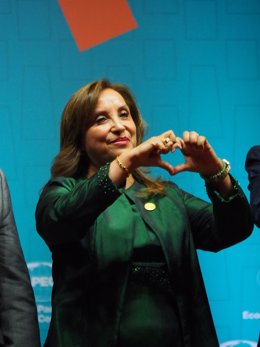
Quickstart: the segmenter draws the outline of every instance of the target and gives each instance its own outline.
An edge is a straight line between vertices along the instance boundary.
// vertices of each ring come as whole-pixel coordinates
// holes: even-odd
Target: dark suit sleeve
[[[247,155],[246,160],[245,166],[248,173],[249,184],[248,186],[250,193],[250,204],[251,204],[254,217],[255,224],[259,227],[260,227],[260,146],[253,146],[249,151]]]
[[[35,300],[24,256],[21,247],[13,214],[9,190],[4,174],[0,171],[0,346],[27,347],[40,347],[39,328],[37,318],[37,314]]]

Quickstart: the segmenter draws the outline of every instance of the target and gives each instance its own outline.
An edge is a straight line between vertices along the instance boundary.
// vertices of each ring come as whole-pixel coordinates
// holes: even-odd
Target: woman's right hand
[[[162,159],[161,155],[166,154],[170,152],[174,152],[176,148],[182,148],[183,143],[182,139],[176,136],[172,130],[169,130],[157,136],[154,136],[132,149],[124,152],[120,155],[120,159],[128,169],[130,172],[134,170],[139,167],[147,166],[159,167],[166,170],[171,174],[173,173],[174,169],[172,165],[167,161]]]

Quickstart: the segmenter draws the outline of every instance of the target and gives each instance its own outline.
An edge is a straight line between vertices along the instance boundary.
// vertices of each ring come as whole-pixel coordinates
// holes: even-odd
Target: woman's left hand
[[[208,142],[205,136],[200,136],[197,132],[193,131],[184,131],[183,136],[183,141],[181,151],[184,156],[185,160],[183,164],[176,165],[172,173],[174,175],[180,172],[186,171],[197,172],[204,176],[209,176],[213,175],[219,171],[222,167],[222,161],[218,158],[210,144]]]

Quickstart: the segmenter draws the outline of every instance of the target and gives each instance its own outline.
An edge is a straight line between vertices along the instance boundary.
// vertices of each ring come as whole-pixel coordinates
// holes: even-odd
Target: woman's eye
[[[97,119],[95,120],[97,124],[103,123],[107,118],[103,115],[99,115],[95,118]]]
[[[122,112],[120,115],[120,117],[125,118],[129,117],[128,116],[128,112],[126,111]]]

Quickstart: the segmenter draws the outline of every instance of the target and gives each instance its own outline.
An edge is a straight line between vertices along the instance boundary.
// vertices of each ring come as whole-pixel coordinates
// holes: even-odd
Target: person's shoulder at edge
[[[260,159],[260,145],[255,145],[253,146],[248,150],[246,158],[246,161],[252,158],[259,157]]]
[[[0,167],[0,175],[1,179],[5,179],[5,175],[2,169]]]
[[[260,145],[254,145],[256,146],[251,147],[247,153],[245,163],[245,168],[248,173],[250,179],[255,176],[255,172],[257,173],[259,172],[260,162]]]

